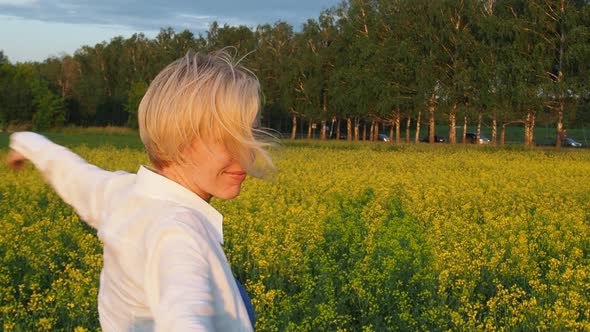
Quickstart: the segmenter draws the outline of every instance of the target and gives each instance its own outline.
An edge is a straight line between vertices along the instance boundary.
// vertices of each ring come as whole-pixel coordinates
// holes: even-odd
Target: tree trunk
[[[297,124],[297,118],[296,114],[292,114],[292,127],[291,136],[291,140],[295,140],[296,136]]]
[[[362,141],[366,141],[367,133],[367,126],[365,121],[363,124],[362,139]]]
[[[560,103],[558,107],[557,130],[557,134],[556,145],[557,147],[561,147],[565,138],[565,134],[563,126],[563,120],[564,106],[562,101],[560,101]]]
[[[352,141],[353,137],[352,126],[352,121],[350,117],[351,116],[347,117],[347,139],[349,142]]]
[[[369,134],[369,139],[372,143],[375,139],[375,121],[371,121],[371,124]]]
[[[479,144],[480,142],[481,132],[482,114],[481,110],[480,109],[478,116],[478,120],[476,136],[476,143]]]
[[[326,120],[322,118],[321,123],[320,138],[322,141],[326,140]],[[327,98],[327,94],[324,94],[323,97],[323,117],[327,117],[328,115],[328,108],[327,104],[328,100]]]
[[[533,132],[535,123],[535,115],[533,111],[528,111],[526,116],[525,127],[525,145],[530,146],[534,145],[533,144],[534,138]]]
[[[530,137],[529,130],[529,119],[531,115],[531,114],[527,112],[526,117],[524,121],[524,145],[529,145],[529,135]]]
[[[400,139],[401,115],[401,111],[399,107],[398,107],[396,111],[395,122],[395,140],[396,144],[399,144],[400,143]],[[392,142],[393,141],[393,137],[391,137]]]
[[[434,143],[435,129],[435,120],[434,115],[436,110],[435,99],[435,95],[433,94],[430,101],[429,110],[429,143],[432,144]]]
[[[390,126],[389,136],[390,138],[390,143],[393,143],[394,127],[392,126]],[[396,142],[397,143],[400,143],[398,142],[397,141],[396,139]]]
[[[564,79],[563,64],[564,66],[564,57],[566,41],[564,21],[565,12],[567,7],[566,1],[562,0],[560,6],[560,10],[562,18],[559,25],[559,35],[560,39],[559,44],[559,53],[558,74],[556,80],[556,84],[561,84]],[[563,127],[564,99],[563,91],[559,93],[558,104],[557,134],[556,145],[557,147],[561,147],[563,142],[562,142],[566,137],[565,132]]]
[[[502,147],[505,143],[505,135],[506,125],[505,123],[503,124],[502,125],[500,137],[500,145],[502,145]]]
[[[358,118],[355,118],[354,125],[354,140],[357,141],[359,140],[359,122]]]
[[[464,116],[464,120],[462,136],[462,143],[464,144],[468,143],[466,142],[466,138],[467,128],[468,120],[467,116]]]
[[[313,121],[309,121],[308,128],[308,130],[307,139],[311,139],[312,135],[312,129]]]
[[[419,111],[416,123],[415,143],[419,143],[420,125],[421,111]]]
[[[458,104],[454,103],[451,110],[449,114],[449,143],[454,145],[457,141],[456,136],[456,123],[457,105]]]
[[[534,131],[536,120],[536,116],[535,112],[531,111],[531,114],[529,128],[529,144],[530,146],[534,146]]]
[[[497,118],[495,113],[493,113],[492,126],[492,144],[495,146],[497,143]]]
[[[410,134],[411,122],[411,118],[412,117],[408,116],[406,124],[406,143],[410,143]]]
[[[336,121],[336,119],[337,118],[333,117],[331,123],[331,127],[329,132],[328,139],[332,139],[333,138],[334,130],[333,132],[334,128],[334,125]]]
[[[341,124],[341,120],[342,119],[338,118],[337,123],[336,136],[336,140],[340,140],[341,132],[340,128]]]
[[[375,121],[374,130],[374,140],[376,140],[376,142],[379,138],[380,126],[379,121]]]

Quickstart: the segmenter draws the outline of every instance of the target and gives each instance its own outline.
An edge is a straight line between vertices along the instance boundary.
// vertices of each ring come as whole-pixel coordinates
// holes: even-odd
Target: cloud
[[[31,7],[36,5],[38,1],[36,0],[0,0],[0,6],[3,7],[3,6],[10,7]]]
[[[148,0],[144,1],[136,0],[123,1],[119,0],[105,0],[101,1],[91,0],[0,0],[0,12],[7,16],[17,17],[22,19],[73,24],[120,26],[136,30],[157,30],[161,28],[170,26],[176,29],[185,29],[201,31],[205,31],[212,22],[216,21],[221,24],[254,26],[266,23],[273,23],[279,20],[287,21],[296,28],[308,18],[317,18],[321,10],[337,4],[340,0],[287,0],[283,1],[269,0],[236,1],[223,0],[211,1],[177,0],[164,1]]]

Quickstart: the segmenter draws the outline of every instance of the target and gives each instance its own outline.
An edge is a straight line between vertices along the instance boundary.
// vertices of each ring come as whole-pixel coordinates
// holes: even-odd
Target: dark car
[[[571,138],[567,137],[569,138],[565,138],[563,142],[562,140],[562,146],[567,147],[582,147],[582,143],[580,143]]]
[[[437,143],[441,143],[445,142],[445,138],[444,137],[439,135],[435,135],[434,138],[434,142]],[[426,136],[419,141],[423,142],[429,142],[429,136]]]
[[[466,133],[466,141],[467,143],[476,144],[477,142],[477,134],[475,133]],[[490,143],[490,139],[482,135],[480,135],[479,142],[479,144],[488,144]]]

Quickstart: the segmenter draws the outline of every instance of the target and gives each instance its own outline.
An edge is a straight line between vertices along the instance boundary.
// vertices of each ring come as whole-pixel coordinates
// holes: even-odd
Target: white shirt
[[[102,331],[251,331],[252,327],[245,307],[223,250],[222,215],[197,195],[180,185],[142,166],[136,174],[121,172],[108,172],[88,163],[64,147],[58,145],[35,133],[24,132],[11,135],[10,147],[21,153],[35,165],[64,201],[72,206],[83,220],[96,229],[104,250],[98,304]]]

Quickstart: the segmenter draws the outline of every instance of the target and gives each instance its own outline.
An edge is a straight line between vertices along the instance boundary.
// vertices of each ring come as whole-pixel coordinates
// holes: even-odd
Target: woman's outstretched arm
[[[104,191],[109,180],[118,174],[106,171],[88,163],[79,156],[62,146],[58,145],[41,135],[30,132],[19,132],[11,135],[10,140],[10,150],[7,160],[8,166],[16,171],[22,169],[27,160],[31,161],[64,201],[73,207],[81,218],[94,228],[98,228],[104,208]]]

